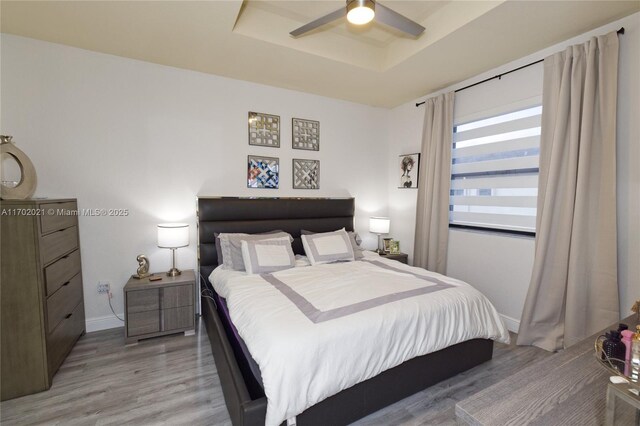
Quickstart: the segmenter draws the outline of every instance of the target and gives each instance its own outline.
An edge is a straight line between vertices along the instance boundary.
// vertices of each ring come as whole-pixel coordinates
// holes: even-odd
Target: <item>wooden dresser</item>
[[[56,372],[78,339],[85,331],[85,319],[78,228],[77,203],[75,199],[44,199],[40,200],[4,200],[0,201],[1,237],[1,278],[0,282],[1,344],[0,399],[4,400],[34,393],[48,389]]]

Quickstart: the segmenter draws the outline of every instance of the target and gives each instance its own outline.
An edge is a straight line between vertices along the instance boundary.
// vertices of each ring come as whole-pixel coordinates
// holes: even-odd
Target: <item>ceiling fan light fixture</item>
[[[328,14],[318,18],[290,32],[290,35],[297,38],[329,23],[342,19],[347,15],[348,22],[357,25],[363,25],[374,19],[380,23],[393,28],[416,38],[424,32],[425,28],[416,22],[404,16],[385,6],[381,3],[376,4],[378,0],[346,0],[346,8],[342,7]],[[376,15],[375,8],[379,9]]]
[[[357,25],[363,25],[370,22],[374,18],[375,14],[375,3],[371,0],[350,0],[347,5],[347,20],[351,23]]]

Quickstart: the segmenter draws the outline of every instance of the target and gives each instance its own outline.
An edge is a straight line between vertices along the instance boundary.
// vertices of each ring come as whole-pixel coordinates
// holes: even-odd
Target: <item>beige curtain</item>
[[[448,238],[449,193],[450,187],[454,91],[426,100],[425,105],[425,115],[420,163],[414,253],[414,265],[433,271],[444,274],[446,269]]]
[[[534,266],[517,340],[518,344],[531,344],[551,351],[568,347],[620,319],[617,280],[616,211],[616,118],[618,43],[617,33],[613,32],[547,57],[544,62],[543,102],[536,240]]]

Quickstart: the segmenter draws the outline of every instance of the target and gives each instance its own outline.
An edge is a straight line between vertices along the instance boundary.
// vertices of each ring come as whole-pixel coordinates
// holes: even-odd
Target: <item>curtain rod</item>
[[[471,84],[461,88],[454,91],[456,93],[470,88],[484,83],[495,79],[499,79],[503,76],[528,67],[539,63],[544,61],[544,59],[541,59],[519,67],[491,77],[485,79],[481,81]],[[624,34],[625,30],[622,26],[617,32],[618,35]],[[415,104],[417,108],[418,107],[425,104],[426,100]]]

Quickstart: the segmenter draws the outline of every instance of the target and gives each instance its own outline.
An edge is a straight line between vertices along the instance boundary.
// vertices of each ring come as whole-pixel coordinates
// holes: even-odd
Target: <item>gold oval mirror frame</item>
[[[26,199],[31,197],[35,192],[37,181],[37,177],[33,163],[23,151],[16,147],[12,141],[12,137],[1,135],[0,142],[1,155],[10,155],[17,163],[19,167],[21,176],[18,184],[14,187],[10,187],[2,184],[0,194],[2,199]]]

